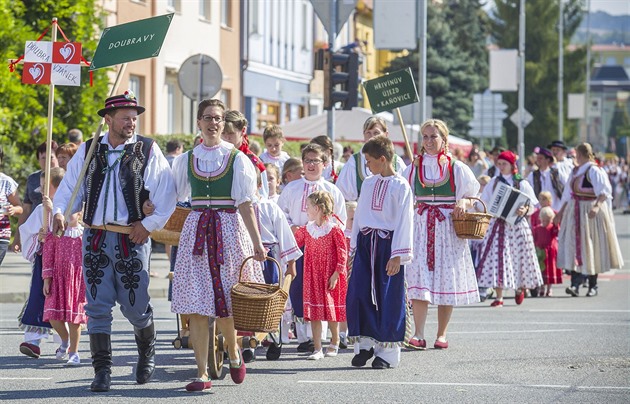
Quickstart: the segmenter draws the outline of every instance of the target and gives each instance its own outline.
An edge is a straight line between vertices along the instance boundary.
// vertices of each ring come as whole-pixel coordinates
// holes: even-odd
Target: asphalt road
[[[133,371],[136,355],[132,329],[116,308],[113,337],[114,359],[112,391],[105,393],[90,393],[89,388],[93,373],[90,365],[88,339],[84,333],[80,348],[84,364],[78,368],[66,368],[54,358],[55,344],[49,341],[42,345],[42,357],[36,361],[17,352],[23,337],[17,327],[15,318],[21,308],[20,303],[4,303],[0,307],[0,401],[92,402],[203,401],[217,399],[224,402],[335,403],[358,402],[468,403],[511,402],[629,403],[630,396],[630,270],[626,269],[600,276],[599,296],[572,298],[563,293],[568,281],[554,289],[554,298],[527,298],[521,307],[508,298],[504,308],[490,308],[488,302],[455,309],[448,333],[450,348],[443,351],[430,349],[423,352],[403,351],[401,364],[397,369],[374,370],[369,367],[358,369],[350,367],[352,350],[341,351],[339,356],[314,362],[297,353],[293,343],[285,347],[280,361],[265,361],[262,350],[257,362],[249,364],[247,378],[241,386],[234,385],[229,376],[213,382],[213,390],[200,393],[186,393],[183,388],[196,374],[192,350],[175,350],[171,344],[176,332],[175,316],[170,313],[168,301],[162,297],[153,300],[158,334],[158,366],[154,379],[148,385],[136,386]],[[630,249],[630,218],[617,216],[617,228],[627,262]],[[426,335],[434,335],[437,326],[435,308],[430,308]]]

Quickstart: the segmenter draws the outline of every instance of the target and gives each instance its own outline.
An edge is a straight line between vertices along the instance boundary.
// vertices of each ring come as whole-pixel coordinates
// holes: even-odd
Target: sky
[[[591,12],[604,11],[612,15],[630,15],[630,0],[591,0]]]

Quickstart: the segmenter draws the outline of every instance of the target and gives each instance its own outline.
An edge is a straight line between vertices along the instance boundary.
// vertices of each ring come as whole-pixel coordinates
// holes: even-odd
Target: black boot
[[[156,335],[153,322],[151,325],[142,329],[135,328],[135,339],[137,344],[139,357],[136,369],[136,380],[138,384],[144,384],[148,382],[153,375],[155,368],[155,349]]]
[[[94,379],[91,385],[91,391],[96,392],[105,392],[109,391],[111,383],[111,367],[112,363],[111,350],[111,338],[110,334],[100,333],[89,335],[90,341],[90,347],[95,374]]]

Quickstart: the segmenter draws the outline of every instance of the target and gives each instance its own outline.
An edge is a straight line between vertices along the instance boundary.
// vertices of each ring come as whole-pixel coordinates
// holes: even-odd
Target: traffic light
[[[327,50],[324,54],[324,110],[331,110],[337,103],[341,103],[342,107],[337,109],[350,110],[358,105],[358,75],[359,55],[356,53],[333,53]]]

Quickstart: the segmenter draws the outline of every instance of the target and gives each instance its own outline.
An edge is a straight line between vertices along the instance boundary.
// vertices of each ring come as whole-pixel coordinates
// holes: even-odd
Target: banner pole
[[[399,122],[402,132],[404,138],[406,151],[408,156],[411,161],[413,161],[413,155],[408,138],[401,113],[399,108],[395,108],[395,109]]]
[[[42,196],[48,197],[50,192],[50,175],[52,155],[52,137],[53,127],[54,105],[54,92],[55,86],[51,83],[49,87],[47,126],[46,149],[46,157],[44,171],[45,176],[44,179],[44,186],[42,190]],[[56,17],[52,19],[52,43],[55,43],[57,39],[57,23],[58,19]],[[49,216],[47,209],[42,209],[43,213],[43,217],[42,228],[48,231]]]
[[[90,147],[86,155],[83,166],[72,193],[71,197],[64,213],[64,220],[67,220],[68,216],[72,213],[72,207],[77,196],[79,190],[82,185],[83,179],[87,171],[88,166],[103,128],[106,119],[102,117]],[[111,98],[115,93],[120,83],[123,74],[126,68],[127,63],[122,63],[118,72],[114,83],[109,95]]]

